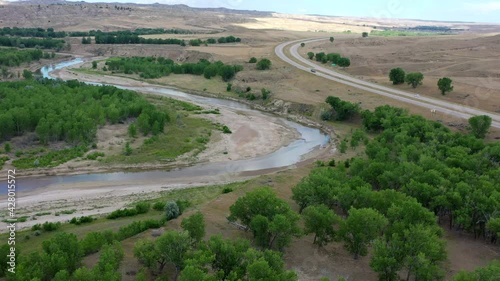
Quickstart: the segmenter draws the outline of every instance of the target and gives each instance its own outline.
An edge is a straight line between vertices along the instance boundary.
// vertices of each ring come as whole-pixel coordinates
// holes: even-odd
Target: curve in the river
[[[183,178],[191,176],[214,176],[249,171],[253,171],[290,166],[301,161],[305,155],[318,148],[323,147],[329,142],[329,136],[324,134],[318,129],[307,127],[294,122],[282,119],[287,125],[297,130],[301,134],[300,138],[272,153],[255,158],[228,162],[198,164],[193,166],[166,171],[162,170],[135,172],[119,172],[72,175],[17,178],[17,191],[28,191],[57,184],[88,182],[125,181],[135,181],[161,179],[175,180],[177,178]],[[136,91],[150,92],[171,97],[186,99],[196,103],[212,105],[247,111],[255,111],[246,105],[233,101],[192,95],[172,89],[151,86],[147,87],[124,87],[108,83],[106,84]],[[82,63],[82,59],[77,58],[71,61],[64,62],[54,65],[43,67],[41,71],[44,78],[51,78],[50,73],[55,70]],[[1,186],[0,191],[6,191],[7,187]],[[100,85],[102,83],[94,83]]]

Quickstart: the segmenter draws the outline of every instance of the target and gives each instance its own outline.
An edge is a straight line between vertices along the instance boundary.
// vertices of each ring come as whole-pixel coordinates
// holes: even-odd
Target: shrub
[[[223,133],[227,134],[231,134],[232,132],[225,124],[222,128]]]
[[[257,64],[257,69],[260,70],[266,70],[270,69],[270,68],[272,64],[272,63],[269,59],[263,58],[265,59],[261,59]]]
[[[249,63],[257,63],[257,58],[253,57],[251,59],[250,57]]]
[[[231,83],[227,83],[226,91],[229,92],[232,90],[232,84]]]
[[[158,211],[162,211],[166,209],[165,208],[166,203],[164,202],[155,202],[153,205],[153,209]]]
[[[246,92],[250,92],[251,91],[251,87],[249,85],[246,89]]]
[[[171,220],[177,218],[181,213],[179,207],[176,202],[171,201],[167,203],[165,207],[166,217],[167,220]]]
[[[223,194],[226,194],[231,192],[234,190],[230,187],[225,187],[222,191]]]
[[[329,161],[328,166],[333,167],[337,166],[336,165],[335,159],[331,159],[333,160]]]
[[[327,121],[332,120],[333,116],[333,112],[331,110],[327,110],[322,112],[321,112],[320,116],[321,120]]]
[[[179,208],[180,214],[183,214],[186,209],[192,205],[191,202],[190,202],[186,200],[176,200],[176,203]]]
[[[85,223],[90,223],[94,221],[96,219],[90,216],[83,216],[79,218],[73,217],[70,221],[71,224],[79,225]]]
[[[46,223],[42,224],[42,229],[47,232],[54,231],[60,228],[61,224],[60,222],[44,222]]]
[[[42,229],[41,224],[36,224],[32,226],[31,230],[34,231],[38,231]]]
[[[144,202],[139,202],[141,203],[137,203],[135,207],[138,214],[142,214],[147,213],[150,209],[150,203]]]
[[[134,216],[138,214],[137,210],[135,208],[133,209],[129,209],[125,208],[123,209],[116,210],[105,217],[108,219],[115,219],[119,218],[124,217]]]

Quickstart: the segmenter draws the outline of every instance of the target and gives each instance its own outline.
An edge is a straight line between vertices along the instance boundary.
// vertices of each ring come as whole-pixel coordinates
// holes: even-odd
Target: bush
[[[261,89],[262,98],[263,100],[267,100],[269,98],[271,91],[264,88]]]
[[[249,63],[257,63],[257,58],[253,57],[251,59],[250,57]]]
[[[165,208],[166,203],[164,202],[155,202],[153,205],[153,209],[158,211],[162,211],[166,209]]]
[[[186,200],[176,200],[176,203],[179,208],[180,214],[183,214],[186,209],[192,205],[191,202],[190,202]]]
[[[138,214],[143,214],[149,212],[151,206],[150,203],[144,202],[139,202],[141,203],[137,203],[135,207]]]
[[[176,202],[171,201],[167,203],[165,207],[166,217],[167,220],[171,220],[177,218],[181,213],[179,207]]]
[[[362,35],[362,37],[365,37],[363,38],[368,37],[368,32],[363,32]]]
[[[40,236],[41,234],[40,230],[35,230],[33,233],[34,236]]]
[[[222,191],[223,194],[226,194],[231,192],[234,190],[230,187],[225,187]]]
[[[91,160],[95,160],[99,157],[104,157],[105,155],[104,153],[100,152],[91,152],[93,153],[89,153],[86,157],[86,159]]]
[[[47,232],[54,231],[60,228],[61,224],[60,222],[44,222],[46,223],[42,224],[42,229]]]
[[[41,224],[36,224],[32,226],[31,230],[34,231],[38,231],[42,229]]]
[[[74,217],[70,220],[70,224],[80,225],[81,224],[86,223],[90,223],[94,221],[95,219],[93,217],[89,216],[83,216],[79,218]]]
[[[223,133],[227,134],[231,134],[232,132],[225,124],[222,128]]]
[[[232,84],[231,83],[227,83],[226,91],[229,92],[232,90]]]
[[[138,214],[137,209],[129,209],[125,208],[123,209],[116,210],[105,217],[108,219],[115,219],[123,217],[127,217],[134,216]]]
[[[333,160],[329,161],[328,166],[333,167],[337,166],[336,165],[335,159],[331,159]]]
[[[322,112],[321,112],[320,116],[321,120],[326,121],[332,120],[333,116],[333,112],[331,110],[327,110]]]
[[[257,70],[267,70],[271,68],[272,63],[269,59],[263,58],[265,59],[261,59],[257,64]]]
[[[249,85],[246,89],[246,92],[250,92],[251,91],[251,87]]]

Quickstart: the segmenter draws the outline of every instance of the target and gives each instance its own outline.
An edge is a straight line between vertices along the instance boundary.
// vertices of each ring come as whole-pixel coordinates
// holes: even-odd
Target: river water
[[[56,184],[91,182],[135,181],[148,180],[162,180],[171,181],[177,178],[184,178],[192,176],[213,176],[235,174],[240,172],[253,171],[290,166],[301,161],[305,155],[318,148],[326,145],[329,141],[329,137],[317,129],[308,127],[283,119],[286,124],[299,132],[300,138],[272,153],[251,159],[217,163],[203,163],[188,167],[177,168],[169,170],[157,170],[151,171],[99,173],[76,175],[48,176],[16,179],[16,191],[28,191]],[[233,101],[192,95],[176,90],[158,87],[130,87],[116,86],[125,89],[149,92],[190,101],[198,104],[225,107],[242,111],[253,111],[247,105]],[[45,66],[40,70],[44,78],[51,78],[50,73],[55,70],[82,63],[80,58],[62,62],[55,65]],[[0,185],[0,194],[5,194],[7,188],[4,180]],[[100,83],[90,83],[88,84],[103,85]]]

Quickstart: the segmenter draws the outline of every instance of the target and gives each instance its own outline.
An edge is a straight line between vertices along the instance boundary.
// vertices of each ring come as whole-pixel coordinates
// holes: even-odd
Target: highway
[[[429,109],[430,111],[434,111],[438,114],[451,116],[456,118],[465,119],[478,115],[489,115],[492,119],[491,127],[500,128],[500,115],[490,112],[432,98],[421,96],[416,93],[406,92],[369,82],[336,72],[330,68],[325,67],[301,56],[298,51],[301,43],[311,43],[319,41],[329,40],[329,38],[313,38],[315,39],[296,40],[283,43],[279,45],[275,48],[275,53],[279,58],[297,68],[323,78],[340,83],[369,92],[414,105]],[[285,49],[290,45],[290,53],[294,60],[285,54]],[[313,67],[317,71],[314,73],[310,72]]]

